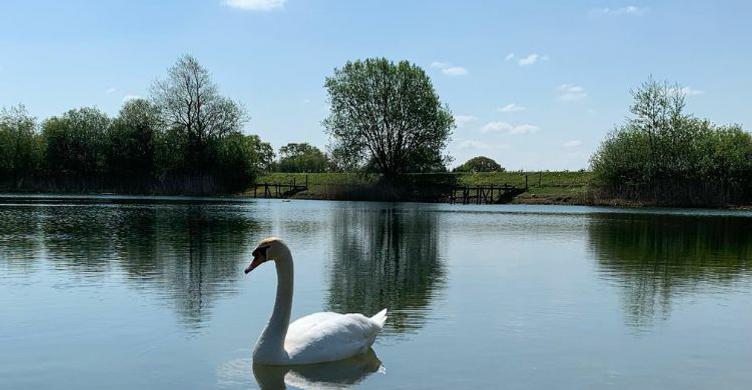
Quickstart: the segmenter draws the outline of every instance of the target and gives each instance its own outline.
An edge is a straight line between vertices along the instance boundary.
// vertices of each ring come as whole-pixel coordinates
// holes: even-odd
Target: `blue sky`
[[[459,120],[449,150],[459,163],[475,155],[488,155],[509,169],[577,169],[586,167],[589,157],[606,134],[628,114],[629,90],[651,76],[675,81],[688,90],[688,110],[719,123],[739,123],[749,129],[752,123],[752,1],[511,1],[271,0],[91,1],[4,0],[0,6],[0,107],[23,103],[32,114],[40,118],[59,114],[73,107],[95,106],[114,116],[127,96],[147,96],[149,87],[183,52],[192,54],[211,71],[222,92],[244,104],[251,118],[243,131],[260,135],[277,147],[289,142],[307,141],[323,148],[328,142],[320,124],[328,112],[323,79],[348,60],[376,56],[413,61],[427,70],[440,96]]]

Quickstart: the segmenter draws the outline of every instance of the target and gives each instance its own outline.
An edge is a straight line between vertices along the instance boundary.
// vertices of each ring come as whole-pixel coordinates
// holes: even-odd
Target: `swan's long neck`
[[[255,361],[271,363],[287,359],[287,354],[284,348],[284,343],[290,320],[293,292],[293,264],[292,257],[288,248],[284,246],[280,248],[275,262],[277,275],[277,289],[275,302],[273,312],[267,325],[260,336],[256,344],[253,355]]]

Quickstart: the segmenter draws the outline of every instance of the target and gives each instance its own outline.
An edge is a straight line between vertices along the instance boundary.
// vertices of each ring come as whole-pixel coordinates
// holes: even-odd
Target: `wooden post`
[[[543,172],[539,171],[539,178],[538,187],[542,186],[541,185],[542,179],[542,173]]]
[[[528,176],[526,173],[525,178],[525,189],[527,192],[528,188]]]

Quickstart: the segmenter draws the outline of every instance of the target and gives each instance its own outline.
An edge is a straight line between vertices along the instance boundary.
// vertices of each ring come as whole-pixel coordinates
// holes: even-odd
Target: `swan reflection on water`
[[[374,372],[384,372],[380,361],[371,348],[366,353],[341,361],[295,366],[270,366],[258,364],[253,364],[252,368],[254,377],[261,389],[284,389],[288,386],[301,389],[329,389],[346,388],[360,382]]]

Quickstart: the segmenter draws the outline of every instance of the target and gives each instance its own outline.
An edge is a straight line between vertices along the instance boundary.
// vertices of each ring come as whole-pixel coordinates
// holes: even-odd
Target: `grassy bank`
[[[488,173],[467,173],[427,175],[406,175],[413,179],[422,179],[434,176],[442,180],[453,179],[460,185],[496,185],[507,184],[519,187],[524,187],[527,179],[528,191],[517,197],[512,203],[558,204],[587,204],[587,189],[591,176],[589,172],[563,172],[510,172]],[[365,189],[377,183],[380,175],[363,175],[351,173],[311,173],[307,174],[287,173],[272,173],[260,176],[257,182],[280,183],[305,183],[307,177],[309,189],[294,196],[300,199],[324,199],[339,200],[348,199],[348,194],[359,189]]]

